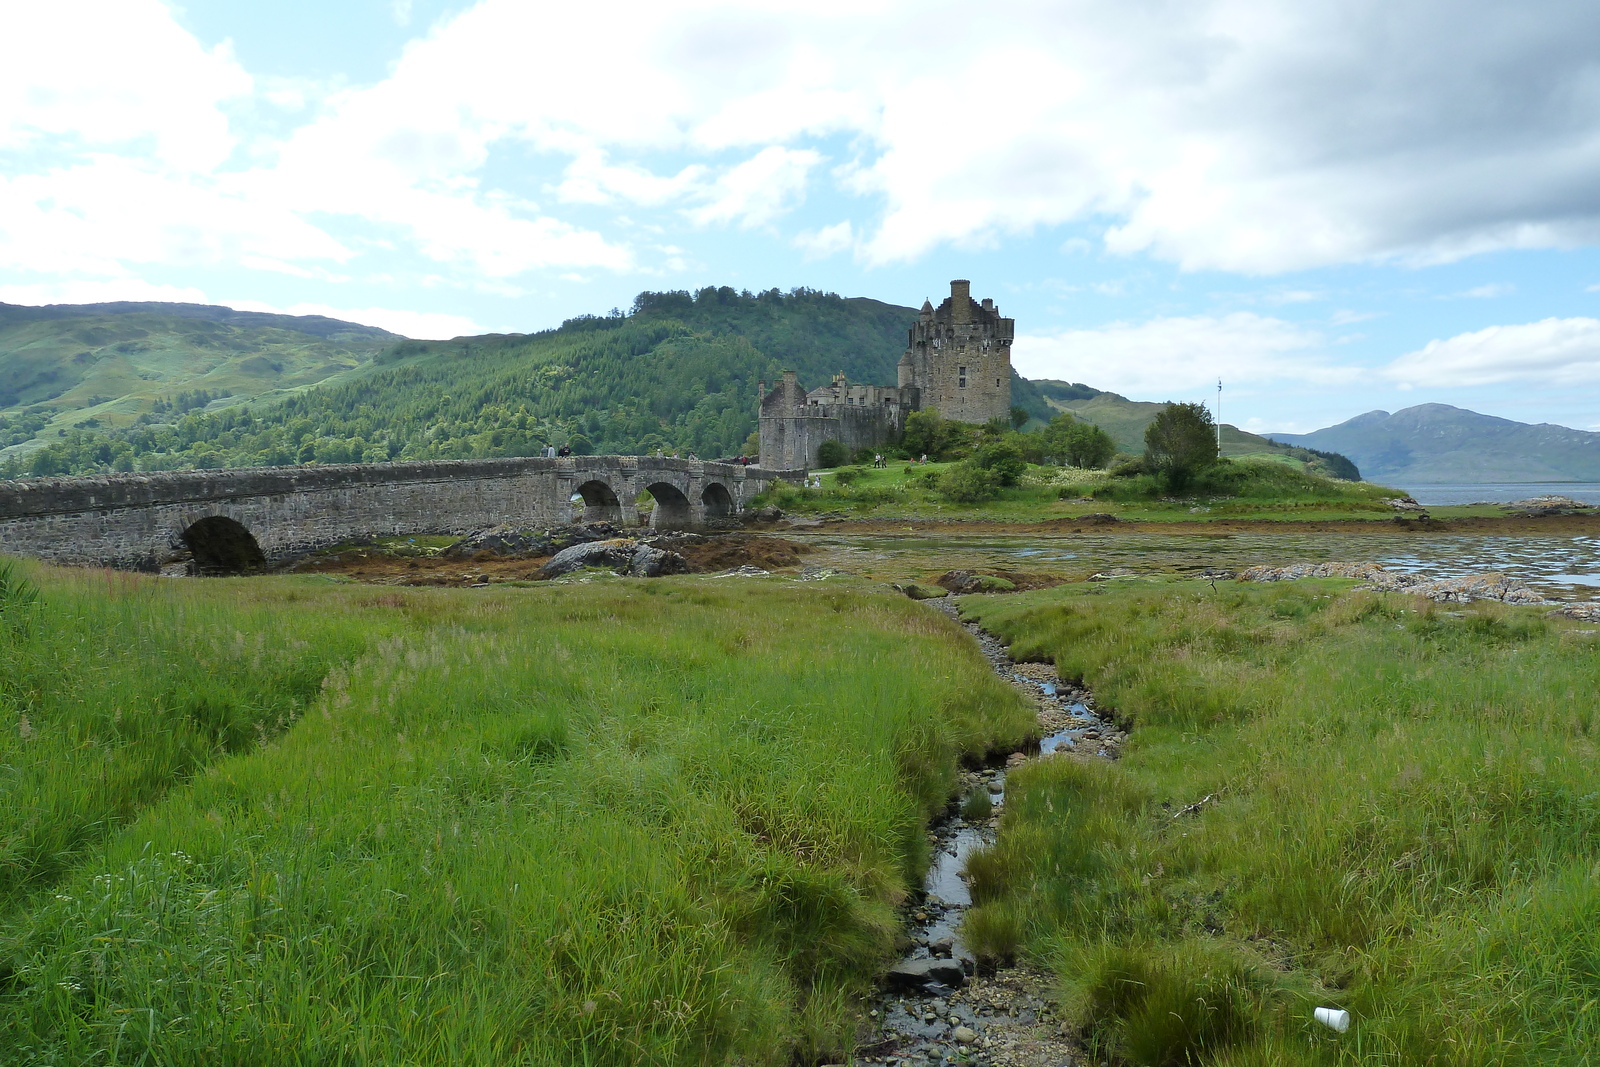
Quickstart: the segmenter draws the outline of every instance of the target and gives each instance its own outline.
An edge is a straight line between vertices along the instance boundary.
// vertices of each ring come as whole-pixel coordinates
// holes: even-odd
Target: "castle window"
[[[967,367],[961,365],[958,369],[959,380],[958,378],[958,387],[963,388],[967,387]]]

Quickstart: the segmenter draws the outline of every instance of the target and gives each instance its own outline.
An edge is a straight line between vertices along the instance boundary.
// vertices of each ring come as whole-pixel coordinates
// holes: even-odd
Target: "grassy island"
[[[997,487],[988,499],[964,500],[950,490],[949,480],[961,463],[895,461],[885,468],[857,465],[818,472],[820,488],[779,487],[757,500],[803,516],[832,514],[857,519],[971,520],[1028,523],[1068,521],[1091,515],[1108,515],[1129,521],[1201,523],[1221,520],[1259,521],[1390,520],[1397,513],[1384,500],[1404,496],[1403,492],[1369,483],[1335,480],[1272,459],[1222,460],[1203,478],[1179,493],[1167,493],[1156,477],[1144,474],[1120,478],[1105,470],[1027,464],[1017,476],[1014,485]]]

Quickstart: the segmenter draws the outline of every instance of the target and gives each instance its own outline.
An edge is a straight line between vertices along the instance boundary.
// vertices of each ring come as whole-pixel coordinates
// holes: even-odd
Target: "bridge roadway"
[[[269,566],[317,549],[379,536],[459,535],[503,523],[534,529],[583,520],[638,526],[637,496],[647,490],[656,502],[648,522],[655,529],[690,528],[741,513],[749,500],[779,479],[799,479],[800,473],[699,461],[621,456],[588,456],[182,471],[0,482],[0,553],[39,558],[57,563],[152,571],[185,567],[197,573],[233,573]]]

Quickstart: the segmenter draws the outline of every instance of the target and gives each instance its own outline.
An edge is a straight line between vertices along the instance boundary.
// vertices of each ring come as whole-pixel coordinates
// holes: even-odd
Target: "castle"
[[[770,393],[762,381],[759,421],[760,465],[768,469],[791,470],[817,466],[818,450],[825,441],[837,440],[849,450],[878,447],[900,434],[910,411],[927,410],[960,422],[985,423],[994,418],[1009,418],[1011,406],[1010,349],[1014,334],[1014,320],[1001,317],[992,300],[972,301],[968,280],[951,281],[951,295],[936,309],[926,300],[909,332],[908,347],[898,366],[898,383],[895,387],[852,384],[841,373],[829,384],[807,392],[790,370]]]

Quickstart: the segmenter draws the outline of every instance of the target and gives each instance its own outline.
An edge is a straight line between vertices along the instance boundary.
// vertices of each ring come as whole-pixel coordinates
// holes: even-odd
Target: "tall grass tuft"
[[[1062,676],[1083,679],[1134,734],[1116,765],[1065,758],[1038,761],[1011,774],[998,845],[970,862],[977,908],[968,916],[968,941],[997,955],[1021,952],[1054,962],[1087,1035],[1132,1063],[1587,1063],[1600,1039],[1600,974],[1593,967],[1600,899],[1600,773],[1594,733],[1600,662],[1591,635],[1532,609],[1485,603],[1449,609],[1409,597],[1350,592],[1344,581],[1268,586],[1065,587],[972,604],[986,625],[1011,639],[1016,655],[1052,659]],[[1207,1004],[1231,1003],[1218,1037],[1142,1045],[1138,1034],[1161,1030],[1138,1005],[1109,995],[1106,975],[1127,973],[1147,985],[1199,991]],[[1342,1038],[1309,1021],[1317,1004],[1348,1007],[1357,1022]],[[1200,1032],[1171,1003],[1159,1012],[1183,1033]],[[1225,998],[1192,975],[1224,975]],[[1155,1046],[1189,1048],[1177,1061]]]
[[[205,739],[204,757],[169,773],[97,834],[98,846],[31,869],[34,891],[16,893],[0,941],[10,975],[0,987],[0,1046],[41,1062],[686,1064],[838,1059],[850,1054],[857,1000],[894,953],[896,909],[927,863],[925,823],[955,788],[958,761],[1019,742],[1032,717],[955,625],[920,606],[866,586],[764,580],[624,580],[537,589],[378,591],[282,578],[93,589],[89,577],[44,572],[43,603],[78,612],[99,656],[120,654],[110,634],[138,635],[153,666],[134,692],[152,695],[144,717],[168,732]],[[83,700],[57,704],[30,690],[50,733],[84,732],[122,691],[85,660],[67,658],[66,687],[94,685]],[[253,744],[230,745],[232,714],[208,701],[248,692],[259,646],[262,691],[242,706],[267,726]],[[41,781],[64,784],[77,774],[64,748],[36,758]],[[230,677],[214,688],[180,665],[187,648],[210,657],[205,673]],[[69,810],[35,817],[41,834],[76,825]],[[140,604],[141,628],[117,625],[130,597]],[[32,655],[65,654],[43,637]]]

